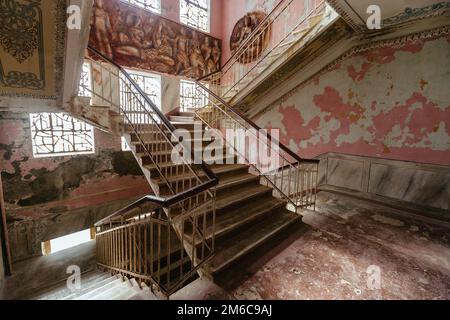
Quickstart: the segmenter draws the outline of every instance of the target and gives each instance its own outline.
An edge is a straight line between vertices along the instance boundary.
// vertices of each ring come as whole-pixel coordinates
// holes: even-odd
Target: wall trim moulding
[[[442,2],[431,4],[424,7],[414,8],[407,7],[403,9],[403,11],[395,15],[382,20],[382,28],[391,27],[398,27],[408,22],[424,19],[441,15],[450,10],[450,1],[442,1]],[[373,31],[367,29],[366,22],[347,0],[327,0],[328,4],[358,33],[372,33]]]
[[[321,160],[319,168],[319,190],[340,193],[376,202],[410,212],[419,217],[426,218],[437,221],[445,221],[450,224],[450,167],[440,165],[424,164],[412,162],[364,156],[353,155],[330,152],[317,157]]]
[[[349,25],[353,30],[359,33],[364,32],[365,28],[365,24],[363,27],[362,25],[354,21],[359,19],[356,15],[352,14],[350,14],[348,9],[344,9],[341,4],[343,0],[327,0],[327,2]]]

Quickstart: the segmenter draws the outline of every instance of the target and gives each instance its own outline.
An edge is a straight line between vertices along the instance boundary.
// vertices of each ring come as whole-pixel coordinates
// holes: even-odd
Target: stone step
[[[151,152],[152,157],[156,162],[156,158],[159,162],[170,162],[172,158],[173,148],[168,146],[168,147],[163,149],[163,151],[161,151]],[[143,152],[136,152],[136,156],[142,159],[142,164],[145,165],[149,164],[153,164],[152,158],[145,153]],[[193,148],[192,150],[196,156],[200,157],[199,158],[203,157],[204,153],[204,149],[203,147],[201,148]],[[224,155],[228,154],[226,147],[224,147],[221,151],[220,155]],[[178,148],[175,154],[179,155]],[[138,148],[141,150],[144,148]]]
[[[84,286],[82,285],[81,289],[71,293],[71,294],[67,296],[62,300],[71,300],[88,293],[93,290],[97,289],[97,288],[105,285],[117,279],[117,277],[112,275],[108,273],[104,273],[106,277],[102,278],[101,278],[97,281],[92,282]]]
[[[144,168],[150,171],[151,176],[157,178],[159,177],[158,167],[165,172],[162,173],[167,176],[174,175],[178,173],[183,173],[183,166],[184,168],[184,173],[191,171],[187,169],[185,164],[175,164],[171,162],[165,162],[156,164],[152,164],[144,165]],[[236,156],[229,156],[226,158],[220,157],[216,157],[208,158],[203,160],[206,164],[218,165],[217,162],[220,161],[234,163],[236,163]],[[196,165],[191,165],[194,167]]]
[[[45,289],[45,293],[39,294],[31,299],[36,300],[58,300],[62,299],[68,295],[70,295],[74,292],[68,288],[67,289],[66,281],[54,287],[46,290]],[[82,274],[81,279],[81,286],[86,287],[98,281],[100,281],[110,276],[103,273],[97,271],[93,271],[86,274]]]
[[[243,173],[238,175],[230,176],[226,178],[220,178],[218,186],[216,187],[216,191],[218,195],[232,188],[235,188],[250,184],[255,184],[259,183],[260,177],[252,175],[248,173]],[[187,190],[194,186],[198,179],[189,179],[188,182],[190,181],[193,184],[186,183],[186,180],[177,181],[176,183],[172,183],[172,187],[179,192]],[[160,185],[160,194],[165,195],[170,195],[171,193],[168,186],[165,183]]]
[[[134,291],[129,283],[128,279],[119,279],[119,281],[115,282],[115,285],[100,292],[95,295],[83,300],[127,300],[131,297],[136,293]]]
[[[277,214],[268,215],[266,219],[263,219],[257,223],[253,224],[248,228],[230,237],[223,237],[216,242],[215,251],[216,253],[213,259],[206,268],[210,274],[214,275],[228,267],[251,252],[283,231],[294,223],[301,221],[301,216],[298,215],[285,209],[286,210],[280,210]]]
[[[207,227],[205,233],[207,239],[211,239],[213,234],[213,229],[216,239],[228,236],[234,233],[239,232],[250,224],[256,223],[262,219],[266,218],[268,215],[285,209],[286,205],[286,202],[275,198],[273,198],[266,201],[262,201],[245,206],[230,210],[227,210],[223,213],[216,216],[215,227],[212,226],[212,215],[207,215]],[[186,232],[186,237],[192,244],[191,230],[187,229]],[[204,219],[200,218],[198,224],[202,225]]]
[[[194,116],[170,116],[169,120],[174,123],[190,123],[194,122]]]

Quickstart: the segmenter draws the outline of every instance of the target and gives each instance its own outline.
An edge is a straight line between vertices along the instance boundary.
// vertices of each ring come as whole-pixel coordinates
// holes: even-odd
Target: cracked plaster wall
[[[131,152],[121,152],[120,138],[95,130],[96,154],[45,158],[33,158],[29,118],[27,114],[13,114],[1,113],[0,118],[0,165],[4,187],[7,221],[13,261],[20,260],[41,255],[41,242],[49,240],[89,228],[97,221],[123,207],[132,201],[151,192],[149,186]]]

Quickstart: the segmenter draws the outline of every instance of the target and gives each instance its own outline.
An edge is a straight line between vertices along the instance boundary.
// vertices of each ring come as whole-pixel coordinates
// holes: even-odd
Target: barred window
[[[154,74],[143,72],[136,71],[132,70],[127,70],[131,77],[157,107],[161,110],[161,76]],[[134,110],[128,110],[128,114],[129,120],[133,123],[137,124],[142,123],[146,123],[147,119],[145,110],[143,109],[141,105],[137,105]],[[122,99],[125,99],[125,105],[129,104],[126,100],[135,97],[135,93],[133,89],[127,86],[122,86],[122,92],[121,90]],[[152,110],[146,110],[149,111],[152,113]]]
[[[85,62],[82,67],[81,77],[80,81],[79,92],[79,96],[84,97],[91,97],[92,99],[92,87],[91,68],[91,64]]]
[[[151,11],[158,14],[161,14],[161,0],[122,0],[143,8]]]
[[[205,32],[209,32],[210,28],[210,0],[180,0],[180,21],[184,24],[198,29]]]
[[[199,86],[193,81],[181,80],[180,83],[180,106],[182,112],[187,112],[191,109],[197,109],[205,107],[208,103],[208,93]]]
[[[30,114],[31,131],[32,137],[33,153],[35,157],[41,157],[62,156],[80,154],[91,154],[95,152],[93,127],[82,121],[78,120],[67,114],[61,113],[38,113],[34,114]]]

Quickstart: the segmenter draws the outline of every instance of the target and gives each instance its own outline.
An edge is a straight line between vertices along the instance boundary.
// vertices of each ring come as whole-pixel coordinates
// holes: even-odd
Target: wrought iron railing
[[[244,89],[255,79],[259,76],[274,63],[285,53],[309,33],[321,20],[326,8],[326,2],[323,0],[282,0],[275,7],[266,17],[232,54],[230,58],[223,65],[221,71],[211,75],[206,76],[201,80],[208,80],[212,90],[219,94],[228,101]],[[297,8],[301,2],[304,4],[303,11]],[[302,15],[300,16],[294,16],[299,14],[300,10]],[[293,21],[286,24],[286,20]],[[219,91],[213,89],[215,88],[219,89]]]
[[[206,237],[207,229],[215,224],[214,197],[210,197],[208,185],[204,185],[196,191],[192,190],[169,198],[163,199],[153,196],[148,196],[110,216],[96,224],[97,230],[96,240],[97,252],[97,262],[100,267],[127,277],[132,277],[141,282],[156,286],[164,295],[169,296],[181,288],[194,278],[202,265],[211,259],[214,251],[214,230]]]
[[[211,129],[219,130],[222,134],[226,146],[235,152],[241,162],[250,165],[254,173],[258,174],[266,185],[273,188],[276,196],[286,200],[291,207],[297,212],[306,208],[315,210],[319,160],[311,159],[303,159],[273,136],[268,131],[261,128],[234,109],[229,103],[199,82],[199,94],[204,94],[208,100],[208,105],[196,111],[196,118],[202,122]],[[253,147],[257,149],[256,154],[251,151]]]
[[[124,250],[117,247],[120,236],[124,234],[133,235],[130,246],[134,249],[140,247],[140,252],[144,252],[142,238],[136,233],[135,228],[144,228],[156,223],[167,230],[167,235],[176,234],[180,242],[180,252],[185,252],[191,261],[191,272],[198,270],[214,253],[214,233],[206,235],[204,230],[214,230],[215,218],[215,188],[219,180],[204,162],[195,166],[190,159],[195,159],[194,151],[187,141],[179,142],[180,138],[176,133],[176,129],[124,69],[93,48],[89,48],[91,69],[93,74],[91,87],[86,86],[83,90],[90,91],[94,106],[106,106],[121,113],[125,125],[130,130],[137,145],[136,150],[156,174],[151,179],[159,179],[165,187],[154,191],[165,190],[165,194],[158,194],[158,197],[149,196],[134,205],[133,209],[150,203],[152,208],[128,217],[130,207],[120,211],[96,225],[101,229],[98,238],[99,261],[100,265],[113,271],[136,277],[157,284],[162,291],[170,294],[193,275],[189,272],[183,272],[182,277],[175,282],[170,281],[171,275],[169,271],[164,281],[158,278],[158,274],[144,267],[153,266],[147,261],[141,261],[143,256],[133,255],[133,265],[123,259]],[[160,248],[166,246],[165,250],[170,251],[169,243],[163,242],[159,236],[151,241]],[[186,241],[185,229],[190,226],[192,230],[192,236]],[[169,257],[167,267],[170,271],[173,266]],[[198,243],[201,243],[201,255],[197,254]],[[176,162],[172,161],[174,153],[177,153]],[[120,223],[114,219],[121,216]],[[137,273],[136,265],[141,267]],[[183,183],[177,182],[180,177]],[[105,229],[108,224],[111,229]],[[198,225],[198,218],[202,224]],[[144,220],[138,220],[144,216]]]

